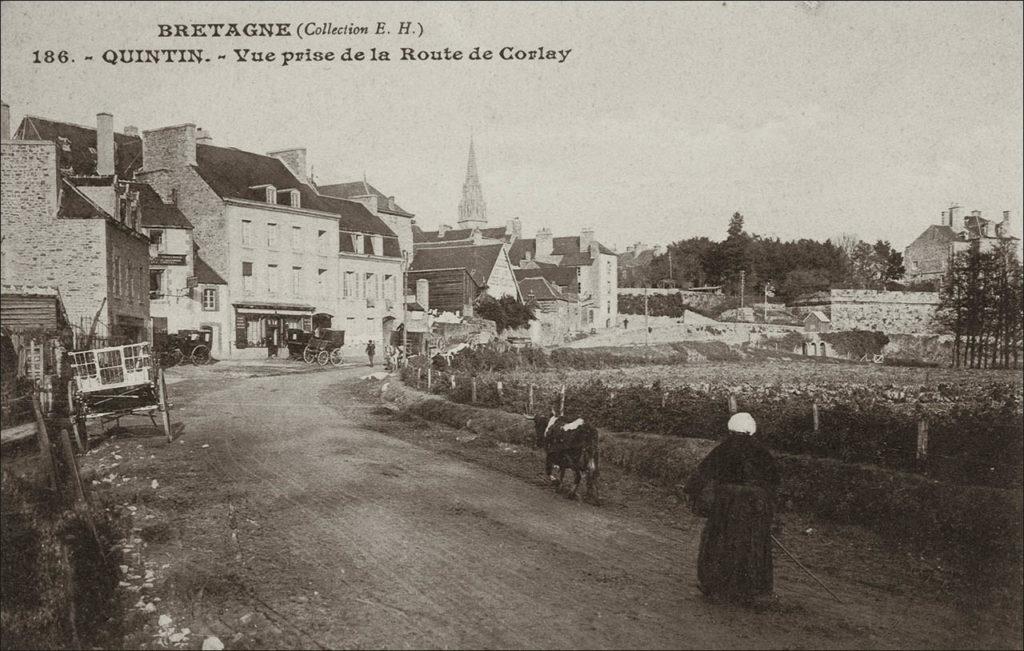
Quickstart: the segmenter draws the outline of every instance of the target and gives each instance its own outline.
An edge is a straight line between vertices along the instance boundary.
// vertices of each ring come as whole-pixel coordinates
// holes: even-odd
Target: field
[[[641,364],[632,349],[571,350],[532,360],[531,356],[468,356],[431,373],[431,390],[458,402],[498,407],[519,413],[536,413],[555,408],[570,414],[585,415],[599,426],[616,431],[649,432],[683,437],[717,439],[733,409],[753,413],[764,441],[776,451],[832,458],[847,463],[866,463],[959,483],[1007,488],[1019,487],[1022,479],[1022,382],[1019,372],[908,368],[836,362],[756,351],[746,352],[725,348],[706,348],[704,352],[730,361],[683,362],[687,350],[677,351],[670,364]],[[425,370],[407,370],[406,379],[425,389]],[[632,364],[621,368],[589,368],[618,362]]]

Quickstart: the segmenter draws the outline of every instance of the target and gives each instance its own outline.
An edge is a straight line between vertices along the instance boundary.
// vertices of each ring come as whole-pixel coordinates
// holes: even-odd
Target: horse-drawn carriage
[[[329,363],[335,366],[340,366],[343,362],[342,348],[345,342],[345,331],[341,330],[320,329],[308,337],[303,348],[302,357],[307,364],[317,363],[321,366],[325,366]]]
[[[196,365],[208,364],[211,360],[212,330],[192,330],[184,329],[174,333],[158,335],[154,336],[155,349],[160,366],[169,367],[188,361]]]

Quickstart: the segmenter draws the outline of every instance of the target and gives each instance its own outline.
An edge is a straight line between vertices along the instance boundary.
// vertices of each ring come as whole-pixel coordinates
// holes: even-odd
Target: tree
[[[511,296],[503,296],[498,300],[484,293],[478,300],[475,309],[476,315],[495,322],[497,331],[502,332],[506,329],[515,329],[529,326],[529,321],[536,320],[533,307],[520,302]]]
[[[1021,265],[1011,240],[1001,242],[991,249],[983,251],[977,242],[954,256],[940,292],[940,305],[936,319],[954,334],[953,365],[972,368],[1019,367],[1022,336],[1022,286],[1024,282]]]
[[[787,273],[779,289],[779,295],[789,301],[801,295],[816,292],[829,290],[831,285],[827,274],[822,270],[797,269]]]

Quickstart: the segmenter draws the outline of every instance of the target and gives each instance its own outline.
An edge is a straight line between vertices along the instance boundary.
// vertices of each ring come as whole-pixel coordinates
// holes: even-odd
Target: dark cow
[[[575,482],[568,498],[577,500],[579,485],[584,474],[587,478],[587,489],[586,496],[596,504],[600,504],[598,486],[599,464],[599,449],[598,430],[580,418],[574,419],[552,415],[540,415],[533,417],[536,432],[535,447],[544,449],[546,453],[545,472],[551,480],[561,490],[566,470],[571,468],[575,473]],[[560,469],[557,480],[553,474],[553,468],[556,464]]]

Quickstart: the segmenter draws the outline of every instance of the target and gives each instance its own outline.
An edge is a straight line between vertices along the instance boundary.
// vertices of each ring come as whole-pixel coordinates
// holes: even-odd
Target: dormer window
[[[277,204],[277,191],[275,187],[271,185],[258,185],[249,187],[254,191],[254,198],[258,200],[261,199],[266,203],[271,204]]]
[[[282,189],[277,192],[276,202],[278,205],[294,207],[296,208],[300,207],[300,198],[301,196],[298,190],[294,189]]]
[[[354,248],[356,253],[364,253],[364,236],[361,234],[353,234],[354,242]]]

